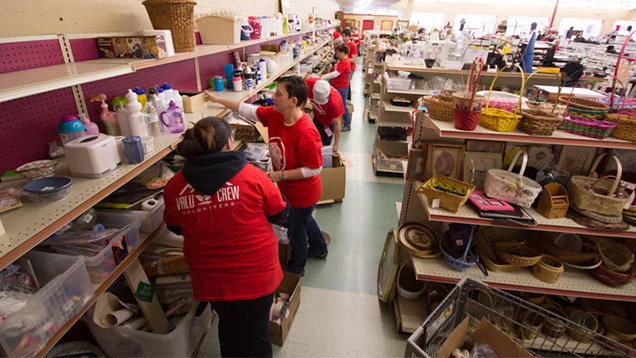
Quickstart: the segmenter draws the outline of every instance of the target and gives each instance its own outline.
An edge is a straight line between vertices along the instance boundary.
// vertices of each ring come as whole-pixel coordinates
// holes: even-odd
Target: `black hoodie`
[[[207,195],[213,195],[226,183],[243,169],[246,165],[246,161],[245,157],[242,153],[234,151],[212,153],[203,155],[188,159],[182,171],[184,178],[197,192]],[[290,206],[283,194],[283,199],[287,202],[287,206],[282,212],[268,218],[269,221],[280,226],[286,224]],[[172,226],[167,227],[176,234],[181,236],[181,228]]]

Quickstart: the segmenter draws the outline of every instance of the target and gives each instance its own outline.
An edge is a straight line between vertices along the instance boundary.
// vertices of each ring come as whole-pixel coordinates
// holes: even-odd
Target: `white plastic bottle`
[[[146,124],[145,115],[140,112],[142,107],[141,103],[137,99],[137,94],[131,90],[129,90],[126,96],[127,102],[126,109],[128,113],[128,125],[129,133],[125,133],[124,136],[131,136],[148,137],[148,130]]]
[[[170,100],[174,101],[177,106],[181,108],[183,107],[183,100],[181,96],[178,92],[178,91],[173,89],[171,85],[167,83],[165,83],[162,87],[164,91],[165,96],[169,106],[169,104]],[[166,108],[168,107],[167,105]]]

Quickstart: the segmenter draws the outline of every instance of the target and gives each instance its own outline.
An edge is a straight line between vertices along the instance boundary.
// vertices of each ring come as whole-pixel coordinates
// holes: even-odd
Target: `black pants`
[[[315,117],[313,121],[321,137],[321,139],[323,146],[326,146],[331,145],[333,136],[334,136],[334,130],[335,126],[334,124],[327,126],[326,126],[320,122],[316,119],[315,120]],[[324,127],[328,127],[330,129],[331,135],[328,135]]]
[[[272,348],[269,333],[269,318],[270,310],[274,293],[252,300],[223,302],[219,301],[211,303],[219,317],[219,338],[222,357],[272,357]]]

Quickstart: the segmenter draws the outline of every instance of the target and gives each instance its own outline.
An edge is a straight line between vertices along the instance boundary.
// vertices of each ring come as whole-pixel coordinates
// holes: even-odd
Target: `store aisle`
[[[308,259],[305,276],[302,280],[302,291],[300,308],[292,325],[289,336],[283,347],[274,346],[274,357],[313,357],[318,356],[341,357],[394,357],[403,356],[407,335],[397,335],[393,316],[389,308],[378,301],[376,293],[377,268],[387,231],[397,225],[395,202],[402,200],[404,186],[402,178],[375,177],[370,160],[376,127],[363,118],[366,99],[363,95],[363,84],[364,74],[358,69],[352,80],[353,89],[352,98],[355,108],[352,121],[352,131],[343,133],[341,141],[341,153],[354,165],[347,169],[346,197],[342,203],[317,207],[316,217],[321,229],[331,235],[332,241],[329,247],[329,255],[326,260]],[[220,357],[215,321],[199,353],[201,357]]]

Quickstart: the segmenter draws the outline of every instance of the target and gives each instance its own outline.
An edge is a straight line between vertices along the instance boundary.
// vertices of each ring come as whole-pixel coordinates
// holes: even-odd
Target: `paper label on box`
[[[140,282],[136,290],[135,295],[139,300],[150,303],[153,301],[154,293],[154,289],[152,285],[148,283],[142,282]]]
[[[440,199],[433,199],[431,203],[432,208],[439,208],[440,206]]]

